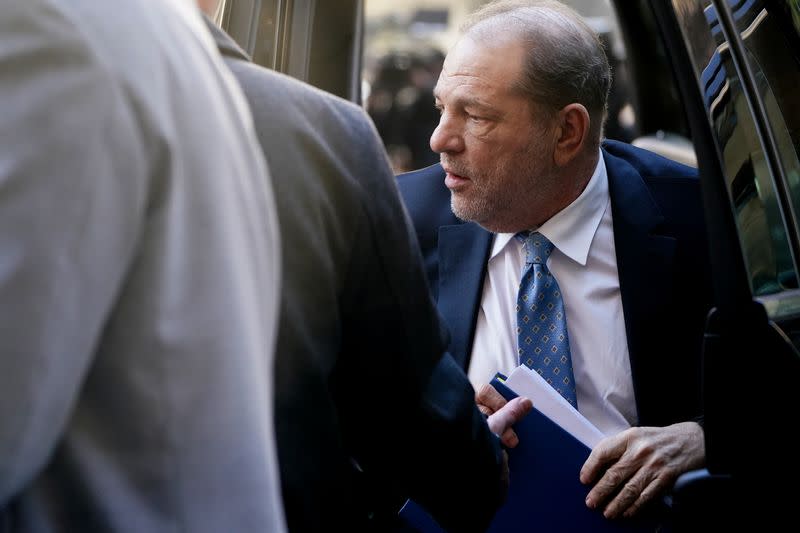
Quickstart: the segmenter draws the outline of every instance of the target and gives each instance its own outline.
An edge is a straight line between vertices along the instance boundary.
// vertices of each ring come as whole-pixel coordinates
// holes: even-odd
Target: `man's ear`
[[[581,153],[588,138],[591,123],[589,113],[583,105],[577,103],[573,103],[566,106],[559,111],[556,118],[556,140],[554,154],[554,162],[559,166],[565,166],[574,160],[577,155]]]

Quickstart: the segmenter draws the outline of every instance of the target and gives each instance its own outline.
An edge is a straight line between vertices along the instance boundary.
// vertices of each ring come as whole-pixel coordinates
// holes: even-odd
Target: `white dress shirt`
[[[637,418],[618,274],[606,168],[602,156],[586,188],[577,199],[537,229],[556,246],[546,263],[559,285],[563,295],[579,411],[606,435],[614,434],[636,423]],[[516,302],[525,256],[520,242],[511,234],[496,234],[494,240],[485,279],[468,374],[475,389],[491,380],[496,372],[507,374],[519,365],[516,326]]]

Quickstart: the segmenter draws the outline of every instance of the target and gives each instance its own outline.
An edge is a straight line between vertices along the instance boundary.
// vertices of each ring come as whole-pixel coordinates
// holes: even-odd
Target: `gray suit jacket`
[[[452,531],[482,531],[501,500],[498,445],[474,404],[474,393],[466,377],[449,356],[441,357],[446,343],[427,288],[416,238],[400,199],[383,147],[366,113],[357,106],[298,81],[254,65],[226,34],[211,26],[221,51],[245,92],[253,112],[257,132],[273,175],[283,244],[284,285],[276,362],[277,383],[276,418],[284,501],[290,531],[353,531],[389,528],[400,504],[409,495],[429,508]]]
[[[4,508],[0,529],[29,532],[259,532],[283,530],[272,419],[273,355],[276,326],[279,250],[272,194],[241,92],[227,73],[194,6],[184,1],[27,0],[0,3],[0,296],[0,508]]]

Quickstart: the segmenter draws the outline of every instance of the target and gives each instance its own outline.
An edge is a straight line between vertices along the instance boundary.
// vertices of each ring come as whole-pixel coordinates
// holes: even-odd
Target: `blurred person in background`
[[[402,172],[431,165],[438,161],[438,155],[429,147],[429,139],[438,122],[438,113],[435,108],[432,91],[438,77],[444,57],[442,52],[432,47],[426,47],[419,50],[403,51],[394,51],[380,57],[372,68],[370,88],[365,105],[367,111],[374,122],[388,154],[394,171]]]

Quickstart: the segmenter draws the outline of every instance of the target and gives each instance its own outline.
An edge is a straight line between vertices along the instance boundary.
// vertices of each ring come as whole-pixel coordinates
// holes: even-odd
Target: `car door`
[[[708,526],[731,525],[747,519],[778,520],[794,510],[788,503],[797,490],[785,490],[775,482],[793,478],[800,470],[796,446],[791,436],[800,405],[800,356],[797,349],[799,339],[800,293],[798,289],[800,185],[800,103],[796,91],[800,81],[798,37],[800,14],[796,2],[759,0],[675,0],[650,2],[663,35],[693,137],[701,177],[708,228],[716,306],[708,318],[704,348],[704,388],[707,471],[686,476],[677,486],[678,503],[682,506],[681,525],[691,531],[701,522]]]

